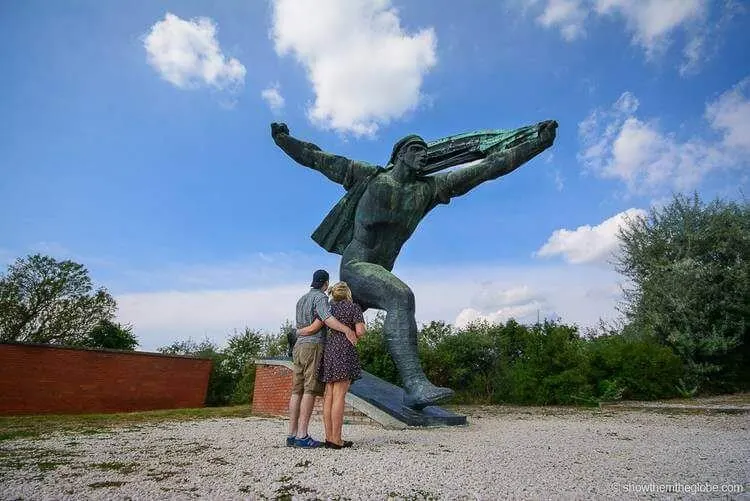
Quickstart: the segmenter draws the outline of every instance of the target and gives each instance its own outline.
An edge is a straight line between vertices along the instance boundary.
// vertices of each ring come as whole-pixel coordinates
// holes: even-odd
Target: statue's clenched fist
[[[276,139],[277,136],[281,134],[289,134],[289,130],[288,126],[284,123],[277,123],[275,122],[271,124],[271,132],[272,138]]]

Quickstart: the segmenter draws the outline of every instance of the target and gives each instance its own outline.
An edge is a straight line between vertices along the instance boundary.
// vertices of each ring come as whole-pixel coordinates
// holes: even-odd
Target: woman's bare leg
[[[345,404],[345,397],[350,385],[350,381],[335,381],[333,388],[333,398],[331,414],[332,426],[332,438],[328,440],[338,445],[343,445],[342,432]]]
[[[332,408],[334,389],[334,383],[326,383],[323,406],[323,417],[325,433],[325,440],[330,441],[332,440]]]

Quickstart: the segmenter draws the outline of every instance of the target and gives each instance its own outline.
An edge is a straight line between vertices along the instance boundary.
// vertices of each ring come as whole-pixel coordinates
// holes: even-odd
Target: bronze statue
[[[557,125],[556,121],[544,121],[535,125],[508,131],[483,131],[445,138],[428,144],[420,136],[410,135],[395,143],[388,166],[384,168],[324,152],[316,145],[293,138],[284,123],[271,123],[271,133],[276,144],[297,163],[316,170],[345,188],[347,192],[313,234],[313,239],[327,250],[341,255],[340,278],[349,284],[355,300],[363,309],[374,308],[385,310],[384,333],[390,353],[399,371],[405,393],[404,404],[417,409],[437,403],[453,395],[452,389],[434,386],[426,377],[418,359],[414,296],[409,287],[391,272],[400,250],[424,216],[439,204],[448,204],[451,198],[463,195],[483,182],[508,174],[552,145],[555,138]],[[479,163],[447,172],[435,173],[445,168],[481,158]]]

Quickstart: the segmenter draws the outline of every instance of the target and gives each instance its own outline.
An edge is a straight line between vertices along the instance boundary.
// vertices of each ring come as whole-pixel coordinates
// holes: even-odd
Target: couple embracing
[[[310,291],[299,299],[296,309],[297,338],[292,352],[293,364],[293,386],[289,404],[289,425],[286,446],[309,448],[324,447],[333,449],[350,448],[353,442],[342,440],[342,429],[346,394],[352,381],[360,378],[361,372],[358,354],[354,345],[366,333],[362,309],[352,301],[351,291],[345,282],[338,282],[329,289],[329,274],[324,270],[316,270],[313,275]],[[309,435],[308,427],[316,397],[324,394],[323,417],[325,432],[325,442],[321,443]],[[330,305],[325,291],[329,292],[332,301]],[[326,326],[330,329],[326,336]]]

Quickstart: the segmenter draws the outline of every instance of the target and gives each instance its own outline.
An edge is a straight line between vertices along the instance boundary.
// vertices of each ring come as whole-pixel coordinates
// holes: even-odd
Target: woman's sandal
[[[339,445],[335,443],[326,440],[325,443],[324,447],[330,449],[334,449],[336,450],[344,448],[348,448],[353,446],[353,442],[344,440],[342,445]]]

